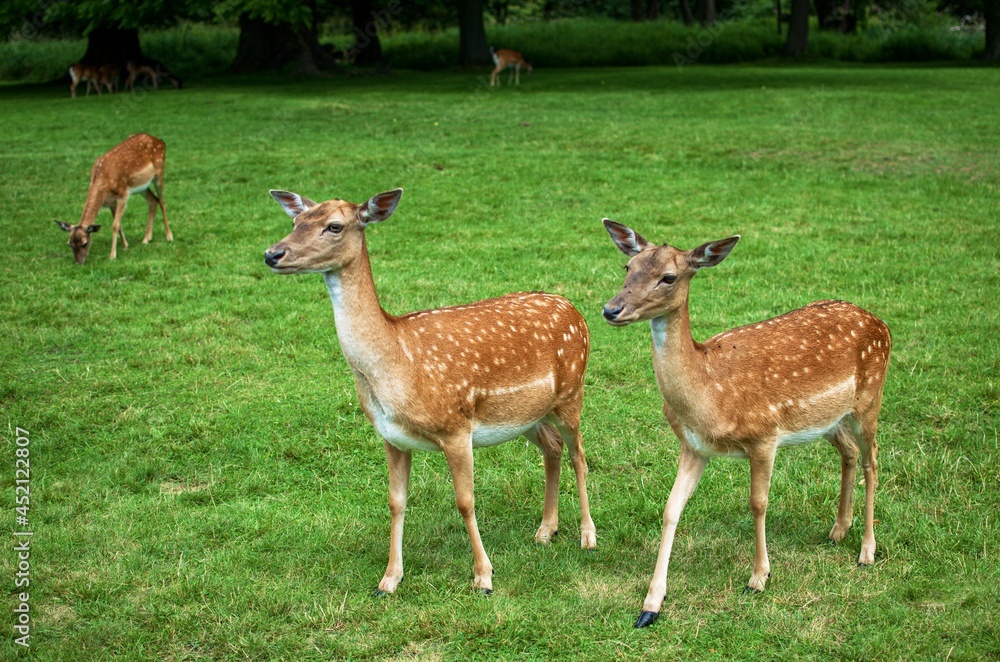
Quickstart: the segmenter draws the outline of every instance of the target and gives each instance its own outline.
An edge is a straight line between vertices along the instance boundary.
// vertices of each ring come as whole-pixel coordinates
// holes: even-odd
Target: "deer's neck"
[[[104,198],[94,186],[91,186],[88,193],[83,209],[79,225],[85,228],[93,225],[103,205]]]
[[[686,419],[696,414],[706,401],[701,392],[707,379],[707,368],[704,355],[697,346],[691,335],[687,301],[682,307],[663,316],[651,319],[654,368],[661,391],[665,400],[677,414]]]
[[[338,272],[326,272],[324,276],[332,303],[339,342],[346,359],[353,370],[362,374],[370,381],[378,379],[379,374],[392,368],[397,358],[399,345],[389,317],[381,307],[377,298],[366,247],[363,247],[361,257]]]

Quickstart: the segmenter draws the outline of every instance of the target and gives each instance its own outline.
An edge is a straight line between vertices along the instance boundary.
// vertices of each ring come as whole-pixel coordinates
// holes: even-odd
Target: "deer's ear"
[[[399,188],[386,192],[380,193],[372,197],[366,204],[362,206],[360,214],[361,218],[365,225],[372,223],[384,221],[392,215],[397,208],[403,192],[403,188]]]
[[[289,216],[294,219],[299,214],[317,205],[315,202],[292,192],[280,190],[270,190],[270,194],[284,209]]]
[[[53,222],[57,224],[61,229],[67,232],[71,232],[71,226],[68,224],[64,222],[60,221],[56,219],[53,219]]]
[[[630,228],[624,225],[605,218],[602,222],[616,245],[623,253],[630,257],[636,255],[649,244],[642,236]]]
[[[93,233],[97,232],[101,229],[102,225],[92,225],[87,228],[87,233]]]
[[[696,269],[711,267],[715,266],[725,259],[740,239],[740,235],[736,235],[725,239],[706,243],[696,248],[690,253],[689,258],[690,264]]]

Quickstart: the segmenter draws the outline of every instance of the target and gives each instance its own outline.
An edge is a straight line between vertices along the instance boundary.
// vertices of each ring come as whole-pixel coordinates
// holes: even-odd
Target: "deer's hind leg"
[[[558,531],[558,503],[559,481],[561,470],[561,462],[563,451],[563,439],[552,425],[544,423],[524,434],[529,440],[538,447],[542,455],[545,469],[545,491],[542,520],[535,536],[535,541],[539,543],[549,543]]]
[[[586,479],[588,472],[588,468],[582,444],[582,436],[580,432],[580,420],[582,409],[582,388],[579,398],[574,402],[556,409],[553,413],[556,419],[554,423],[568,450],[574,467],[580,505],[581,527],[581,548],[590,550],[596,548],[596,528],[590,514]]]
[[[859,450],[854,437],[846,422],[841,422],[827,437],[831,444],[837,449],[841,456],[841,486],[838,510],[836,520],[829,534],[829,540],[833,542],[839,542],[843,540],[852,525],[854,484]]]

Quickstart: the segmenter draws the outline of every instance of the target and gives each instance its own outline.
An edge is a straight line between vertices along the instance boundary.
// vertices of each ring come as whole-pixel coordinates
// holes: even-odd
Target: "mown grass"
[[[0,274],[4,342],[0,347],[0,399],[6,464],[0,480],[12,530],[14,427],[30,430],[33,652],[41,659],[120,657],[131,659],[694,659],[717,658],[978,659],[998,656],[998,324],[998,134],[993,114],[1000,99],[992,70],[707,67],[538,71],[519,88],[483,89],[475,74],[403,74],[295,83],[231,81],[136,96],[69,99],[63,89],[8,87],[0,91],[7,128],[0,140],[0,217],[8,253]],[[260,256],[290,225],[266,190],[285,187],[311,197],[360,199],[398,185],[407,189],[397,215],[368,232],[376,281],[386,310],[398,313],[535,288],[564,294],[586,315],[593,339],[583,428],[599,551],[582,554],[571,471],[563,472],[560,536],[547,548],[532,543],[542,501],[542,471],[537,451],[516,441],[476,453],[477,509],[484,542],[498,571],[489,600],[471,590],[471,556],[442,455],[415,454],[405,541],[406,579],[395,597],[371,599],[387,557],[386,469],[381,444],[359,410],[320,277],[273,277]],[[653,240],[686,247],[739,232],[744,238],[728,260],[697,278],[691,290],[694,333],[699,338],[829,296],[851,300],[886,320],[894,334],[894,352],[881,420],[876,565],[858,570],[859,526],[837,547],[824,544],[836,509],[840,461],[827,443],[785,450],[777,460],[768,519],[772,577],[764,595],[741,596],[754,555],[746,463],[713,461],[681,520],[661,621],[646,631],[631,630],[655,562],[662,510],[675,473],[678,445],[660,413],[646,325],[613,330],[600,320],[600,308],[620,287],[622,260],[599,223],[603,215],[631,224]],[[52,217],[77,220],[93,159],[123,137],[147,130],[168,143],[165,196],[176,241],[140,245],[146,205],[133,200],[123,226],[133,246],[109,262],[108,213],[86,266],[76,266]],[[0,551],[0,573],[13,595],[14,552]],[[12,629],[4,627],[4,656],[14,649]]]

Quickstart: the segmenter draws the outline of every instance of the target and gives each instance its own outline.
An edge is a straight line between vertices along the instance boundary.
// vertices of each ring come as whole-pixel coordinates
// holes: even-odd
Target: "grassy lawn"
[[[690,67],[569,71],[539,69],[518,88],[487,89],[476,75],[410,73],[309,82],[230,80],[140,96],[70,98],[64,88],[0,88],[0,225],[10,254],[0,268],[0,407],[5,458],[0,485],[13,530],[15,426],[30,431],[32,652],[45,659],[116,655],[138,659],[694,659],[717,658],[977,659],[1000,656],[996,607],[1000,604],[998,382],[1000,371],[1000,85],[990,69]],[[544,548],[531,540],[541,514],[543,475],[539,453],[521,440],[476,452],[477,514],[497,576],[490,599],[472,592],[472,555],[442,454],[415,453],[404,547],[406,578],[396,596],[372,599],[388,554],[387,472],[382,444],[360,410],[336,337],[328,296],[320,276],[277,277],[264,267],[261,253],[291,227],[266,190],[282,187],[318,200],[340,196],[356,202],[399,185],[407,189],[395,217],[367,231],[382,307],[394,313],[459,303],[517,290],[545,290],[569,297],[589,321],[592,345],[583,428],[598,552],[582,553],[571,464],[563,463],[560,537]],[[613,330],[599,312],[621,284],[623,260],[599,222],[605,215],[682,249],[740,232],[744,238],[723,264],[698,276],[690,293],[693,331],[697,339],[823,298],[846,298],[884,319],[893,331],[894,349],[881,418],[876,565],[859,571],[863,487],[856,490],[855,527],[837,547],[824,544],[836,511],[840,456],[825,442],[781,451],[776,464],[767,519],[772,578],[761,596],[740,596],[754,560],[748,465],[740,461],[713,460],[680,522],[661,619],[650,630],[632,630],[656,559],[662,511],[675,474],[678,443],[662,416],[651,364],[648,324]],[[132,246],[110,262],[110,213],[84,267],[76,266],[53,217],[78,222],[93,159],[133,132],[148,131],[167,142],[165,201],[176,241],[167,245],[158,220],[152,244],[142,246],[146,202],[133,199],[123,226]],[[12,537],[0,555],[0,576],[14,605]],[[8,607],[2,658],[16,649]]]

